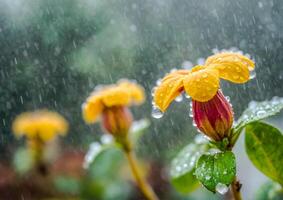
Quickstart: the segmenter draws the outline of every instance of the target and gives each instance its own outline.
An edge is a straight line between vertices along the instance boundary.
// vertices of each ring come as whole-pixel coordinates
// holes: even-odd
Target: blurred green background
[[[113,83],[122,78],[136,79],[147,90],[147,100],[143,107],[132,108],[136,119],[147,117],[152,121],[151,126],[140,142],[137,150],[140,156],[167,164],[180,148],[189,142],[197,132],[192,126],[192,121],[189,115],[189,102],[186,98],[182,103],[174,103],[161,120],[151,118],[151,91],[157,80],[173,68],[181,68],[187,60],[194,64],[212,54],[213,49],[227,49],[235,47],[250,55],[256,62],[257,78],[244,85],[236,85],[226,82],[222,82],[224,93],[230,97],[237,118],[250,100],[262,100],[269,99],[273,96],[282,96],[283,68],[283,0],[236,0],[232,1],[220,0],[159,0],[155,1],[145,0],[47,0],[36,1],[30,0],[0,0],[0,136],[1,160],[8,160],[18,144],[11,133],[11,124],[16,115],[22,112],[42,108],[55,110],[64,115],[70,123],[70,131],[68,137],[64,139],[64,145],[69,148],[86,150],[89,144],[101,135],[99,125],[87,126],[83,121],[81,115],[81,105],[96,85]]]

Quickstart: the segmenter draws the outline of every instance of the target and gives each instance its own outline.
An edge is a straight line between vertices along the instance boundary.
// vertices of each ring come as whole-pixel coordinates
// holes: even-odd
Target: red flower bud
[[[115,137],[125,137],[127,134],[131,126],[133,119],[132,115],[130,111],[127,107],[121,106],[112,106],[114,107],[105,108],[102,115],[102,125],[104,129]]]
[[[220,141],[229,135],[233,122],[233,112],[232,108],[230,104],[220,90],[216,95],[210,100],[206,102],[200,102],[193,100],[192,102],[193,114],[193,118],[195,123],[199,130],[209,137],[215,141]]]

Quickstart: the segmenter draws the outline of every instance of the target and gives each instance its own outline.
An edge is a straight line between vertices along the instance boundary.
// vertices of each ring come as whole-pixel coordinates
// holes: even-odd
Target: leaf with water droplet
[[[283,145],[283,136],[281,132],[276,128],[272,126],[262,122],[255,122],[247,125],[245,132],[245,141],[246,151],[249,157],[252,162],[260,171],[273,180],[283,185],[283,164],[282,160],[283,156],[283,149],[281,148]]]
[[[255,121],[261,120],[276,114],[276,113],[281,112],[279,111],[283,109],[283,98],[281,97],[273,97],[270,101],[266,101],[260,102],[252,101],[249,103],[249,107],[244,111],[240,118],[236,122],[234,130],[235,134],[237,134],[242,131],[245,126]]]
[[[114,142],[106,144],[101,144],[98,142],[93,142],[92,144],[91,142],[89,149],[86,154],[84,160],[83,167],[86,169],[88,169],[91,164],[94,163],[98,156],[107,150],[112,149],[118,146],[114,143]]]
[[[199,181],[209,190],[213,192],[217,192],[216,191],[217,184],[219,188],[221,186],[224,184],[224,185],[228,186],[233,180],[236,174],[236,160],[234,154],[230,151],[225,151],[227,152],[223,152],[212,154],[205,154],[201,156],[197,162],[195,173],[196,176]],[[208,180],[207,177],[212,177]],[[222,185],[219,185],[221,183]]]
[[[195,166],[197,161],[200,156],[208,150],[208,142],[203,140],[201,143],[195,144],[197,143],[192,143],[184,147],[173,160],[171,164],[170,173],[172,183],[177,190],[182,193],[189,193],[193,191],[199,187],[199,183],[194,174],[195,170]]]

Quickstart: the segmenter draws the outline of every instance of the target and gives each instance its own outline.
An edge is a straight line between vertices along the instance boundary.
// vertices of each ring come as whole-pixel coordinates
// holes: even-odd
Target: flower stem
[[[232,192],[234,199],[235,200],[242,200],[241,191],[240,193],[241,185],[239,182],[239,180],[238,182],[236,176],[231,185],[231,187]]]
[[[135,179],[138,186],[146,198],[148,200],[158,200],[158,198],[151,187],[142,176],[138,168],[137,162],[134,155],[132,151],[126,150],[124,150],[125,153],[128,160],[129,164],[131,168],[132,173]]]

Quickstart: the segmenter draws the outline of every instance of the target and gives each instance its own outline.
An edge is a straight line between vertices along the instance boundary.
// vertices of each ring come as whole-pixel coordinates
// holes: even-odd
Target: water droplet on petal
[[[154,98],[154,94],[157,88],[155,86],[153,89],[152,87],[151,94]]]
[[[181,102],[183,99],[183,95],[181,94],[175,98],[176,103],[177,102]]]
[[[254,70],[250,72],[250,80],[255,78],[256,76],[256,72]]]
[[[259,111],[258,110],[256,114],[258,117],[262,117],[267,113],[263,110],[260,110]]]
[[[162,118],[163,117],[163,113],[158,107],[154,106],[152,109],[152,113],[151,114],[153,118],[158,119]]]
[[[230,102],[230,98],[231,97],[227,96],[225,97],[228,102]]]
[[[191,98],[186,92],[185,94],[185,98],[190,99]]]

